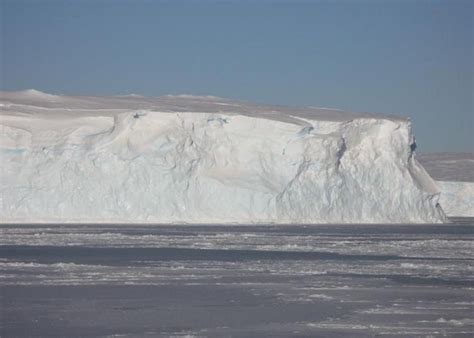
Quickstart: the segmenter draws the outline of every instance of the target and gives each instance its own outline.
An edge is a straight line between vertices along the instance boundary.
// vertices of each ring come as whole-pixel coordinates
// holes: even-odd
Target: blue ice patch
[[[2,152],[7,155],[22,155],[25,151],[25,149],[1,149]]]

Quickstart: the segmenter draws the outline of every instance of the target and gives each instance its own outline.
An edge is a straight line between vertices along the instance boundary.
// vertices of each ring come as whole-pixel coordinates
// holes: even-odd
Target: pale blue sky
[[[473,102],[474,54],[473,1],[404,1],[219,1],[43,1],[1,0],[1,90],[16,90],[33,88],[52,93],[103,95],[133,93],[149,95],[177,94],[181,93],[213,95],[264,103],[334,107],[348,110],[390,113],[412,117],[420,151],[474,151]]]

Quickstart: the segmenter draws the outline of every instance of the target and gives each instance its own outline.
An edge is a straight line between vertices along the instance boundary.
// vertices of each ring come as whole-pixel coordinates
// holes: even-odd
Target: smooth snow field
[[[457,219],[450,225],[268,225],[264,226],[176,225],[147,226],[139,225],[21,225],[3,224],[0,229],[0,337],[86,337],[91,336],[114,337],[290,337],[365,337],[370,336],[431,337],[442,336],[471,337],[474,333],[474,224],[473,219]]]

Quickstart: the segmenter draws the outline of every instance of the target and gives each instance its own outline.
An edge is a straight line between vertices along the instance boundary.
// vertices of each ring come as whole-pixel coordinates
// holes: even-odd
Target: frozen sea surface
[[[67,225],[1,225],[0,230],[0,337],[41,336],[103,336],[107,337],[164,336],[184,337],[345,336],[472,336],[474,332],[474,219],[457,219],[454,224],[436,225],[404,225],[208,226]]]

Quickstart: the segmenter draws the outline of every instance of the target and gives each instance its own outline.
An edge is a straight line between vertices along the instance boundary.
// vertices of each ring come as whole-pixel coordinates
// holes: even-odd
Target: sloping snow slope
[[[438,181],[437,183],[441,190],[440,199],[441,206],[448,216],[469,217],[474,217],[474,154],[466,153],[430,153],[421,155],[419,158],[421,162],[433,178]]]
[[[1,199],[0,220],[4,222],[135,222],[245,223],[266,222],[278,223],[439,222],[444,220],[444,214],[438,205],[438,189],[435,183],[415,159],[412,148],[414,143],[409,121],[401,118],[354,114],[328,109],[278,107],[244,104],[214,97],[172,96],[148,98],[135,95],[112,97],[77,97],[57,96],[31,90],[22,92],[2,92],[0,98],[2,113],[0,123]]]

